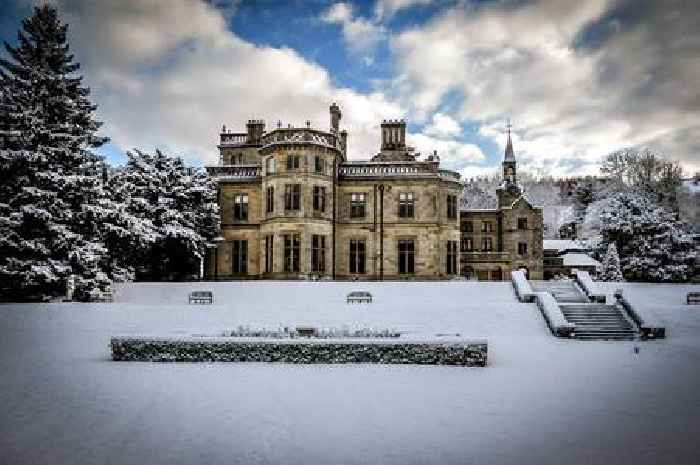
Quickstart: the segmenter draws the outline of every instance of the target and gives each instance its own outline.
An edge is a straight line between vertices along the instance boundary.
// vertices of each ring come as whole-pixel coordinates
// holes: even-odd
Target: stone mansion
[[[340,130],[341,110],[335,103],[330,108],[330,129],[326,131],[309,127],[278,127],[267,131],[262,120],[248,120],[246,133],[235,133],[222,129],[219,146],[220,165],[205,168],[217,183],[221,220],[220,242],[207,256],[205,271],[207,279],[449,279],[464,275],[482,279],[504,279],[512,268],[527,267],[535,279],[542,277],[542,210],[530,204],[517,185],[515,163],[510,135],[504,163],[504,183],[499,190],[498,209],[459,212],[460,174],[440,167],[440,159],[435,153],[422,160],[405,142],[406,126],[404,121],[389,120],[381,122],[381,150],[367,161],[347,160],[347,131]]]

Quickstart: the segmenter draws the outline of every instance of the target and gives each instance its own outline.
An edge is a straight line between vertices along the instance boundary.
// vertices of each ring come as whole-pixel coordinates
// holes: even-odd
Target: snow
[[[510,282],[363,283],[293,282],[135,284],[118,287],[114,304],[0,304],[0,447],[3,463],[133,464],[277,463],[294,464],[526,464],[620,464],[695,464],[700,453],[697,432],[700,380],[700,309],[684,305],[686,293],[700,286],[663,284],[598,283],[608,294],[619,288],[654,314],[668,327],[668,339],[648,342],[584,342],[553,337],[535,304],[518,303]],[[460,333],[464,337],[486,337],[489,342],[489,364],[486,368],[362,365],[319,365],[111,362],[108,345],[110,336],[134,334],[188,335],[221,331],[242,325],[256,327],[298,326],[395,328],[408,334]],[[369,305],[345,305],[344,296],[355,290],[371,291],[375,302]],[[186,305],[190,290],[213,290],[214,305]]]
[[[601,292],[599,288],[593,281],[590,275],[587,271],[575,270],[574,274],[576,281],[583,289],[586,295],[590,298],[597,302],[606,303],[606,297],[605,293]]]
[[[593,258],[586,254],[580,253],[567,253],[562,256],[563,258],[563,265],[572,267],[579,266],[592,266],[597,267],[601,266],[601,263]]]
[[[695,194],[700,194],[700,181],[699,181],[695,179],[686,179],[688,180],[683,180],[683,185],[690,193]]]
[[[544,239],[543,242],[543,250],[555,250],[559,253],[570,251],[576,251],[587,250],[585,244],[580,241],[573,240],[553,239]]]
[[[537,304],[540,309],[541,310],[551,329],[556,334],[563,334],[569,332],[575,328],[575,326],[567,321],[552,294],[548,292],[536,292],[535,295]]]
[[[512,281],[518,298],[521,302],[529,302],[534,300],[535,294],[523,270],[516,270],[511,272]]]

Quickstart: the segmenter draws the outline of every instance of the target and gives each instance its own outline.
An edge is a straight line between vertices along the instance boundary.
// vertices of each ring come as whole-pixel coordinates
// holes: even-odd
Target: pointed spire
[[[506,144],[504,160],[506,162],[510,161],[515,162],[515,158],[512,141],[511,136],[511,126],[510,120],[508,118],[506,127],[508,135],[507,138],[507,144]]]

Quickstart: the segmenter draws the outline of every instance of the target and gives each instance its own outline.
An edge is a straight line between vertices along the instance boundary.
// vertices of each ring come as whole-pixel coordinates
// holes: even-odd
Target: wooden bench
[[[687,295],[687,305],[696,305],[700,304],[700,292],[689,292]]]
[[[372,297],[371,293],[364,291],[354,291],[347,295],[347,304],[354,303],[372,303]]]
[[[189,294],[189,304],[213,304],[213,293],[210,291],[194,291]]]

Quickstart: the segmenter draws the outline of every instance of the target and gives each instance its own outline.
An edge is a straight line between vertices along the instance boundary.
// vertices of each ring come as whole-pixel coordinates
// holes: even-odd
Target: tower
[[[511,124],[509,119],[506,126],[507,130],[507,141],[505,151],[504,159],[502,163],[503,175],[504,182],[507,184],[513,184],[517,185],[516,167],[516,163],[511,136]]]
[[[339,123],[342,116],[341,111],[339,106],[335,102],[330,105],[330,114],[331,132],[337,133],[339,129]]]
[[[506,126],[507,130],[507,140],[502,167],[503,181],[497,190],[498,202],[499,208],[509,206],[522,195],[522,191],[517,181],[516,162],[511,136],[511,126],[509,119]]]

